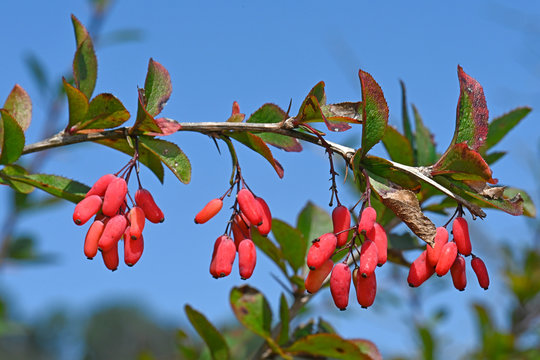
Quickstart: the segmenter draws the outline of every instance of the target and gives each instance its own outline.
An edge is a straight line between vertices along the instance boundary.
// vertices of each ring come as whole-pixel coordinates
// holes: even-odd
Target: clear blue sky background
[[[285,108],[292,97],[294,113],[311,86],[324,79],[329,102],[360,101],[360,90],[357,74],[359,67],[372,74],[382,87],[389,105],[391,124],[400,124],[401,111],[399,78],[406,82],[409,99],[419,108],[425,122],[433,131],[440,151],[452,138],[459,87],[456,72],[458,63],[483,85],[491,117],[525,104],[540,109],[538,45],[540,6],[532,2],[516,1],[510,6],[501,1],[408,2],[328,1],[230,1],[183,2],[159,0],[154,2],[117,0],[103,26],[103,34],[125,29],[141,29],[142,41],[98,48],[99,71],[96,92],[113,92],[134,115],[137,86],[143,86],[149,57],[153,57],[170,71],[174,92],[162,115],[182,121],[225,121],[235,99],[248,116],[265,102],[273,102]],[[16,312],[20,318],[32,319],[55,306],[79,313],[115,299],[145,305],[157,318],[176,324],[186,323],[182,308],[188,302],[206,314],[217,325],[231,319],[227,290],[243,283],[236,274],[216,282],[207,272],[214,239],[222,232],[229,215],[225,211],[203,227],[193,224],[193,215],[209,200],[225,191],[230,173],[230,157],[218,155],[211,140],[201,135],[180,133],[169,138],[180,145],[193,164],[192,184],[185,186],[167,172],[163,188],[149,171],[143,170],[143,185],[151,189],[166,215],[166,222],[145,228],[146,249],[142,259],[133,269],[122,266],[115,274],[106,270],[99,259],[87,261],[81,251],[86,229],[74,226],[71,218],[73,204],[63,203],[45,212],[33,212],[17,225],[17,232],[35,235],[39,240],[39,251],[57,256],[54,264],[39,266],[6,266],[0,273],[0,290],[14,301]],[[26,88],[34,102],[34,118],[26,139],[31,143],[42,137],[45,105],[23,60],[29,52],[40,57],[54,82],[69,68],[76,48],[69,14],[75,14],[85,25],[89,19],[89,7],[86,1],[40,2],[2,2],[0,81],[0,99],[6,96],[16,82]],[[525,220],[489,210],[487,219],[473,224],[476,251],[487,259],[494,284],[487,294],[480,290],[471,276],[468,290],[459,294],[448,286],[449,279],[435,281],[436,285],[416,291],[429,300],[418,317],[427,316],[437,307],[449,305],[450,316],[439,334],[449,336],[449,359],[475,342],[473,319],[466,311],[473,300],[506,306],[503,286],[497,279],[497,259],[489,259],[491,241],[525,241],[528,230]],[[274,216],[294,224],[298,212],[309,199],[325,209],[329,200],[328,166],[321,149],[306,145],[302,154],[273,151],[285,169],[285,179],[279,180],[270,166],[255,154],[240,150],[240,158],[249,185],[268,201]],[[344,314],[329,306],[329,292],[320,295],[315,310],[336,323],[337,330],[346,337],[366,337],[376,342],[385,356],[411,350],[416,345],[408,329],[409,318],[382,298],[367,312],[354,305]],[[91,143],[52,150],[42,172],[60,174],[90,184],[102,174],[116,172],[129,158]],[[530,169],[538,143],[538,116],[536,110],[498,146],[498,150],[511,150],[510,154],[494,166],[494,175],[503,183],[522,187],[536,196],[536,184]],[[263,290],[275,307],[279,287],[269,274],[277,271],[262,254],[254,275],[248,283]],[[390,279],[393,273],[391,264],[380,269],[379,291],[408,300],[413,295],[406,285],[404,272],[398,282]],[[359,146],[359,128],[331,138]],[[0,189],[0,201],[5,204],[9,189]],[[10,208],[0,207],[0,217],[4,217]],[[357,200],[349,195],[349,206]]]

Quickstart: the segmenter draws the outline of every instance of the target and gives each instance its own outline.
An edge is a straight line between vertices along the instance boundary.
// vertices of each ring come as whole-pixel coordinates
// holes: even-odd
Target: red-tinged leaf
[[[240,109],[239,105],[237,101],[235,101],[233,102],[232,111],[232,115],[235,115],[240,114]]]
[[[162,131],[156,120],[146,110],[144,104],[145,102],[144,97],[145,97],[143,89],[139,89],[138,94],[138,104],[137,117],[135,123],[130,131],[131,133],[138,132],[158,134],[162,134]]]
[[[74,80],[77,88],[89,98],[91,98],[93,92],[97,81],[97,60],[91,38],[87,37],[76,50],[73,62],[73,70]]]
[[[423,123],[422,119],[416,107],[412,105],[415,121],[416,130],[415,135],[416,152],[417,166],[425,166],[434,164],[437,160],[437,156],[435,144],[433,136],[427,127]]]
[[[414,165],[414,154],[412,146],[410,142],[407,137],[399,132],[395,127],[388,125],[386,128],[385,133],[382,139],[383,144],[387,151],[389,155],[391,160],[398,162],[405,165]]]
[[[282,178],[284,174],[283,168],[279,162],[275,160],[270,150],[263,140],[258,136],[250,133],[244,132],[232,132],[227,135],[255,151],[264,157],[274,168],[279,177]]]
[[[466,142],[452,145],[433,167],[431,171],[431,176],[448,174],[453,178],[457,180],[481,180],[486,181],[492,184],[496,184],[497,180],[492,178],[492,171],[489,166],[478,152],[469,148]]]
[[[245,117],[245,114],[241,113],[240,112],[240,108],[238,102],[234,101],[233,103],[231,116],[229,118],[227,121],[228,122],[240,122],[244,121]]]
[[[515,198],[519,194],[523,201],[522,206],[523,204],[523,215],[533,218],[536,218],[537,213],[536,208],[529,194],[521,189],[511,187],[507,187],[504,189],[503,196],[506,198]]]
[[[173,173],[179,180],[185,184],[189,183],[191,178],[191,165],[188,158],[176,144],[163,140],[150,137],[143,136],[139,137],[140,145],[148,150],[159,158]]]
[[[144,96],[145,102],[143,103],[147,112],[153,117],[157,116],[162,110],[169,98],[172,92],[172,86],[169,73],[162,65],[151,58],[149,61],[147,76],[145,81],[144,90]]]
[[[288,347],[284,349],[286,352],[298,355],[307,355],[332,358],[332,359],[353,360],[374,360],[379,358],[372,358],[367,354],[362,352],[355,342],[341,338],[338,334],[315,334],[313,335],[308,335],[299,339]]]
[[[474,150],[478,150],[485,142],[488,134],[488,119],[489,115],[485,98],[482,86],[474,79],[465,73],[462,68],[458,65],[458,76],[460,84],[460,96],[458,101],[455,132],[450,147],[455,144],[466,142],[469,147]]]
[[[70,130],[73,131],[84,129],[104,129],[113,128],[119,126],[125,122],[130,118],[130,114],[119,100],[111,94],[103,93],[96,96],[90,103],[86,114],[84,120],[72,126]]]
[[[383,178],[404,188],[413,191],[420,191],[421,186],[416,178],[395,168],[388,160],[379,157],[368,155],[362,158],[358,150],[353,159],[354,168],[357,169],[361,167],[364,168],[373,174]]]
[[[68,101],[69,113],[69,121],[66,130],[71,132],[71,128],[77,124],[83,121],[88,111],[89,105],[88,98],[81,91],[74,87],[70,84],[63,78],[63,83],[64,89],[66,93]]]
[[[23,130],[18,123],[8,111],[4,109],[0,109],[0,116],[1,114],[0,123],[0,164],[10,164],[16,161],[21,156],[25,143],[25,138]]]
[[[485,151],[491,148],[501,141],[507,133],[511,130],[526,116],[527,116],[532,109],[528,107],[521,107],[513,110],[503,115],[492,120],[489,124],[488,135],[485,143],[481,150]]]
[[[76,43],[77,48],[81,45],[84,40],[89,37],[89,34],[87,30],[81,22],[72,14],[71,17],[72,22],[74,30]]]
[[[30,97],[27,93],[20,85],[16,84],[8,96],[4,104],[3,108],[7,110],[15,119],[18,123],[24,132],[29,126],[31,121],[32,115],[32,105]]]
[[[369,73],[359,70],[359,75],[362,91],[362,118],[364,122],[362,132],[362,142],[361,155],[365,156],[369,150],[383,138],[388,121],[389,113],[388,107],[381,88]]]
[[[377,347],[372,341],[364,339],[349,339],[349,341],[354,342],[365,356],[367,356],[367,359],[374,360],[381,360],[383,359]]]
[[[287,115],[280,107],[274,104],[268,103],[265,104],[252,114],[247,121],[247,123],[280,123],[286,119]],[[267,143],[289,152],[298,152],[302,150],[302,146],[298,140],[294,138],[278,134],[270,133],[260,133],[256,134],[263,139]]]
[[[155,136],[163,136],[170,135],[180,130],[181,129],[181,125],[176,121],[172,119],[166,118],[158,118],[154,120],[156,124],[160,127],[161,131],[161,133],[148,133],[148,135]]]

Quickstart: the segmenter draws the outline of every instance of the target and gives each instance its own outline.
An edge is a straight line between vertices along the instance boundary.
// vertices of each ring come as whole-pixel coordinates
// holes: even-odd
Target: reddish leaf
[[[274,168],[279,177],[282,178],[284,174],[283,168],[279,162],[275,160],[270,150],[263,140],[258,136],[250,133],[244,132],[232,132],[227,135],[255,151],[264,157]]]
[[[147,112],[153,117],[157,116],[162,110],[169,98],[172,92],[172,86],[169,73],[162,65],[151,58],[149,61],[148,69],[144,87],[144,106]]]
[[[235,115],[240,114],[240,109],[239,105],[237,101],[235,101],[233,102],[232,111],[232,115]]]
[[[388,107],[382,91],[380,87],[372,77],[371,75],[359,69],[359,75],[362,91],[362,112],[363,110],[362,117],[364,123],[362,131],[362,147],[361,152],[362,156],[366,155],[369,150],[383,138],[388,121],[389,113]]]
[[[84,121],[74,125],[71,129],[72,131],[75,127],[77,130],[84,129],[104,129],[113,128],[119,126],[129,119],[130,115],[121,102],[111,94],[103,93],[98,95],[90,102],[87,113],[84,117]]]
[[[3,108],[7,110],[15,119],[18,123],[24,132],[29,126],[31,121],[32,113],[32,105],[30,97],[27,93],[20,85],[16,84],[8,96],[4,104]]]
[[[455,144],[449,148],[446,152],[433,167],[431,171],[431,176],[446,174],[451,174],[451,177],[457,180],[482,180],[493,184],[497,184],[497,180],[492,178],[492,171],[489,166],[478,152],[469,148],[465,142],[463,143]]]
[[[180,130],[181,129],[181,125],[176,121],[168,118],[156,118],[158,119],[154,119],[155,123],[160,127],[161,131],[161,133],[155,133],[149,132],[148,135],[155,136],[163,136],[170,135]]]
[[[156,133],[157,134],[162,134],[162,130],[154,118],[145,108],[144,90],[139,88],[138,95],[138,104],[137,117],[135,123],[131,129],[131,133],[135,132],[135,131]]]

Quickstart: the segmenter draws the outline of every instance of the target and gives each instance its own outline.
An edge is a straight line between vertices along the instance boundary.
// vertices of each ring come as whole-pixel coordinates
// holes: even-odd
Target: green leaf
[[[521,107],[513,110],[499,117],[492,120],[489,124],[488,132],[486,141],[482,149],[484,153],[486,150],[491,148],[501,141],[507,134],[512,129],[526,116],[527,116],[532,109],[528,107]]]
[[[284,256],[280,249],[269,239],[259,234],[255,227],[255,229],[252,229],[252,240],[258,248],[264,252],[282,271],[286,276],[287,274],[286,266],[284,260]]]
[[[258,291],[258,290],[247,285],[240,287],[235,287],[231,290],[230,297],[230,301],[234,314],[242,325],[256,334],[266,339],[271,338],[272,313],[269,304],[263,294]]]
[[[10,164],[16,161],[21,156],[25,142],[24,132],[18,123],[8,111],[4,109],[0,109],[0,113],[1,117],[0,122],[0,164]]]
[[[381,88],[369,73],[359,70],[359,76],[362,90],[363,120],[364,122],[362,130],[362,147],[361,152],[362,156],[365,156],[371,148],[375,145],[383,138],[388,121],[389,113],[388,107]]]
[[[38,188],[54,196],[76,203],[83,199],[90,188],[87,186],[77,181],[67,178],[61,176],[44,174],[33,174],[25,175],[22,174],[18,175],[12,175],[10,179],[25,183]]]
[[[489,166],[478,152],[469,148],[466,143],[459,143],[451,146],[433,167],[431,171],[431,176],[446,174],[457,180],[482,180],[494,184],[498,181],[492,178],[492,171]]]
[[[77,48],[82,44],[84,40],[90,36],[87,30],[81,22],[72,14],[71,17],[75,35],[76,44]]]
[[[266,159],[273,167],[280,178],[282,178],[284,174],[283,168],[279,162],[275,160],[270,150],[263,140],[258,136],[251,133],[243,132],[231,132],[226,134],[258,153]]]
[[[12,180],[11,177],[13,175],[26,175],[28,174],[27,170],[22,167],[18,165],[6,165],[0,172],[0,183],[4,183],[12,187],[16,191],[22,193],[27,194],[33,191],[34,187],[25,183],[17,181]]]
[[[353,159],[354,168],[357,169],[361,166],[370,172],[376,175],[410,190],[416,191],[420,190],[421,185],[416,178],[394,167],[391,162],[383,158],[369,155],[363,158],[360,157],[360,151],[357,151]]]
[[[247,123],[278,123],[286,119],[287,115],[280,107],[274,104],[268,103],[265,104],[252,114],[247,121]],[[283,135],[271,133],[258,133],[257,135],[263,139],[267,143],[287,151],[294,152],[298,152],[302,150],[302,147],[298,139]],[[235,115],[241,115],[240,113]]]
[[[172,90],[172,86],[169,73],[164,66],[150,58],[144,88],[144,96],[145,100],[144,104],[146,110],[153,118],[160,113],[170,97]]]
[[[35,242],[33,238],[26,236],[13,239],[9,244],[7,251],[7,258],[15,260],[30,260],[38,258],[35,247]]]
[[[422,166],[431,165],[435,163],[437,159],[437,155],[434,141],[433,136],[430,132],[428,128],[424,125],[421,117],[416,107],[412,104],[415,119],[416,131],[415,136],[417,165]]]
[[[297,228],[303,235],[305,240],[308,241],[314,240],[323,234],[328,233],[333,231],[333,227],[332,220],[328,212],[317,206],[311,202],[308,202],[299,214],[297,221]]]
[[[146,110],[144,105],[145,101],[144,89],[139,89],[138,94],[138,105],[136,121],[131,130],[131,134],[137,131],[142,132],[149,132],[157,134],[162,134],[162,130],[152,115]]]
[[[307,242],[302,233],[281,220],[273,219],[272,222],[272,232],[276,240],[279,244],[284,257],[296,273],[304,264],[304,260],[307,249]]]
[[[413,166],[415,161],[414,156],[414,152],[411,143],[406,136],[400,133],[395,127],[388,125],[386,128],[385,133],[382,139],[383,144],[387,151],[389,155],[391,160],[401,163],[401,164]]]
[[[97,60],[91,38],[88,36],[78,47],[73,60],[73,74],[76,87],[90,99],[95,88],[97,77]]]
[[[69,113],[69,120],[68,125],[66,129],[69,131],[77,124],[83,122],[86,115],[88,111],[89,105],[88,98],[81,91],[74,87],[70,84],[63,78],[63,86],[67,96],[68,101]]]
[[[353,342],[342,338],[336,334],[316,334],[314,335],[309,335],[299,339],[289,347],[285,348],[285,351],[297,355],[307,354],[307,355],[328,357],[337,359],[350,360],[376,359],[363,354],[359,347]]]
[[[400,84],[402,92],[402,121],[403,129],[405,137],[409,140],[409,144],[410,143],[412,148],[414,148],[414,139],[410,120],[408,111],[408,107],[406,93],[406,89],[405,84],[404,82],[400,80]]]
[[[191,178],[191,165],[188,158],[176,144],[163,140],[157,139],[150,137],[142,136],[139,137],[140,145],[148,150],[159,158],[173,173],[180,181],[186,184],[190,182]]]
[[[32,105],[30,97],[27,93],[21,86],[16,84],[8,96],[5,103],[3,108],[7,110],[15,119],[18,123],[22,130],[25,131],[29,126],[31,122],[32,114]]]
[[[289,309],[287,301],[285,294],[282,293],[280,299],[280,305],[279,309],[280,317],[280,324],[281,326],[279,336],[277,341],[280,346],[284,345],[288,342],[289,338],[289,324],[290,320]]]
[[[123,104],[115,97],[111,94],[103,93],[98,95],[90,102],[87,113],[86,113],[82,122],[74,125],[77,130],[84,129],[104,129],[113,128],[119,126],[128,120],[130,116],[129,112],[125,108]]]
[[[221,333],[208,321],[204,315],[191,307],[190,305],[186,304],[184,308],[189,321],[204,341],[209,348],[211,353],[212,359],[217,360],[225,360],[230,359],[230,352],[227,344]]]
[[[503,151],[501,152],[492,152],[488,154],[483,155],[483,157],[486,163],[490,164],[490,165],[494,163],[500,159],[508,153]]]
[[[376,345],[371,341],[364,339],[349,339],[349,341],[355,343],[356,345],[367,359],[376,360],[382,360],[382,356],[379,351]]]

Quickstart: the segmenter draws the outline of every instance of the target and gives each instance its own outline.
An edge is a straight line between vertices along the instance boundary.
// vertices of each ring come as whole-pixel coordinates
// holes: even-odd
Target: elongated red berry
[[[316,269],[322,265],[331,257],[336,248],[337,240],[336,236],[332,233],[328,233],[321,236],[317,239],[313,241],[313,243],[308,251],[307,258],[307,266],[312,270]]]
[[[425,249],[419,256],[411,265],[408,276],[407,281],[410,287],[418,287],[428,279],[435,273],[435,268],[431,266],[427,263],[427,252]]]
[[[92,195],[85,198],[79,202],[76,206],[74,210],[73,216],[73,220],[76,225],[83,225],[100,210],[102,204],[102,200],[100,196],[96,195]]]
[[[455,243],[456,243],[458,251],[461,255],[467,256],[471,254],[472,248],[469,233],[467,221],[462,217],[457,217],[453,223],[452,231]]]
[[[375,223],[377,215],[376,210],[369,206],[362,211],[360,219],[358,226],[358,230],[360,233],[364,232],[366,233],[370,231],[373,227]]]
[[[130,236],[132,239],[136,239],[142,236],[142,234],[145,224],[145,215],[143,209],[135,205],[128,214],[128,218],[130,223]]]
[[[255,199],[252,193],[248,189],[244,188],[239,191],[237,195],[237,200],[241,211],[252,224],[258,226],[262,225],[263,216],[260,205]]]
[[[222,235],[216,240],[215,249],[216,247],[215,254],[211,263],[210,270],[211,273],[215,278],[228,276],[230,274],[236,253],[236,247],[232,239],[226,235]]]
[[[438,261],[440,257],[441,251],[442,249],[448,242],[449,237],[448,232],[445,227],[437,227],[434,242],[434,246],[427,245],[426,249],[427,251],[427,261],[429,265],[434,267],[437,266]]]
[[[376,282],[376,277],[375,273],[374,273],[366,278],[362,277],[359,273],[355,280],[357,285],[356,286],[356,291],[357,299],[358,303],[363,307],[361,308],[367,308],[373,304],[376,296],[377,285]]]
[[[378,260],[377,265],[382,266],[387,260],[387,254],[388,242],[387,235],[385,230],[379,223],[375,223],[372,230],[366,234],[367,238],[375,243],[377,247]]]
[[[262,211],[262,224],[256,227],[261,235],[266,236],[268,235],[271,230],[272,222],[272,216],[269,207],[265,201],[265,200],[260,197],[256,197],[255,199],[259,204]]]
[[[467,284],[465,259],[460,255],[458,255],[455,260],[450,270],[454,286],[454,287],[460,291],[464,290]]]
[[[458,253],[456,244],[453,242],[449,242],[444,245],[441,250],[440,256],[435,269],[436,272],[439,277],[445,275],[450,269],[454,262],[456,258]]]
[[[105,265],[109,270],[113,271],[117,270],[119,263],[118,244],[117,246],[117,242],[114,246],[106,251],[101,251],[102,257]]]
[[[122,205],[125,201],[125,199],[127,192],[127,183],[123,178],[117,177],[109,184],[106,191],[104,195],[102,209],[103,214],[111,217],[117,214]]]
[[[377,246],[374,242],[370,240],[365,240],[361,247],[359,271],[361,276],[365,278],[370,276],[373,274],[378,263],[378,253]]]
[[[196,215],[194,220],[196,224],[201,224],[205,223],[215,216],[221,209],[223,205],[223,203],[222,199],[216,198],[207,203],[201,211]]]
[[[160,223],[164,221],[164,216],[161,210],[154,201],[153,197],[149,191],[142,188],[136,191],[135,198],[136,205],[142,208],[145,214],[146,219],[147,219],[153,223]]]
[[[239,271],[241,279],[245,280],[251,277],[255,267],[256,263],[256,250],[255,245],[252,240],[248,239],[243,239],[240,243],[238,247],[238,259]]]
[[[343,231],[351,228],[351,216],[348,208],[342,205],[335,208],[332,213],[333,231],[337,238],[337,246],[340,247],[346,244],[348,239],[349,231]]]
[[[309,270],[304,283],[307,292],[313,294],[317,292],[321,287],[324,281],[330,273],[334,265],[333,261],[330,259],[328,259],[318,268],[314,270]]]
[[[131,267],[137,263],[141,257],[144,249],[144,240],[142,234],[134,239],[131,231],[129,225],[124,232],[124,260],[125,264]]]
[[[242,219],[240,214],[237,214],[234,218],[231,227],[234,241],[237,248],[242,240],[247,239],[251,239],[251,230],[248,226],[246,222]]]
[[[89,260],[96,256],[98,249],[98,243],[104,229],[105,225],[103,221],[99,220],[95,220],[90,227],[85,238],[84,247],[84,253]]]
[[[348,304],[351,280],[351,272],[348,266],[342,263],[339,263],[334,266],[330,279],[330,288],[333,300],[336,306],[341,310],[345,310]]]
[[[473,255],[473,259],[471,261],[471,266],[477,277],[479,285],[485,290],[487,290],[489,286],[490,282],[488,272],[485,263],[478,257],[474,257]]]
[[[116,246],[116,245],[123,235],[126,229],[127,225],[127,221],[124,215],[119,214],[109,219],[109,220],[105,226],[102,234],[99,240],[98,245],[99,249],[105,252],[112,248]]]
[[[88,197],[92,195],[104,196],[105,193],[108,186],[111,182],[112,180],[116,179],[116,176],[112,174],[106,174],[99,178],[94,184],[91,189],[87,192],[86,197]]]
[[[226,239],[226,235],[221,235],[223,236],[218,237],[215,242],[213,247],[213,251],[211,259],[210,267],[210,271],[211,275],[215,278],[217,278],[219,277],[217,273],[215,271],[215,263],[214,261],[217,250],[221,242],[225,237]]]

